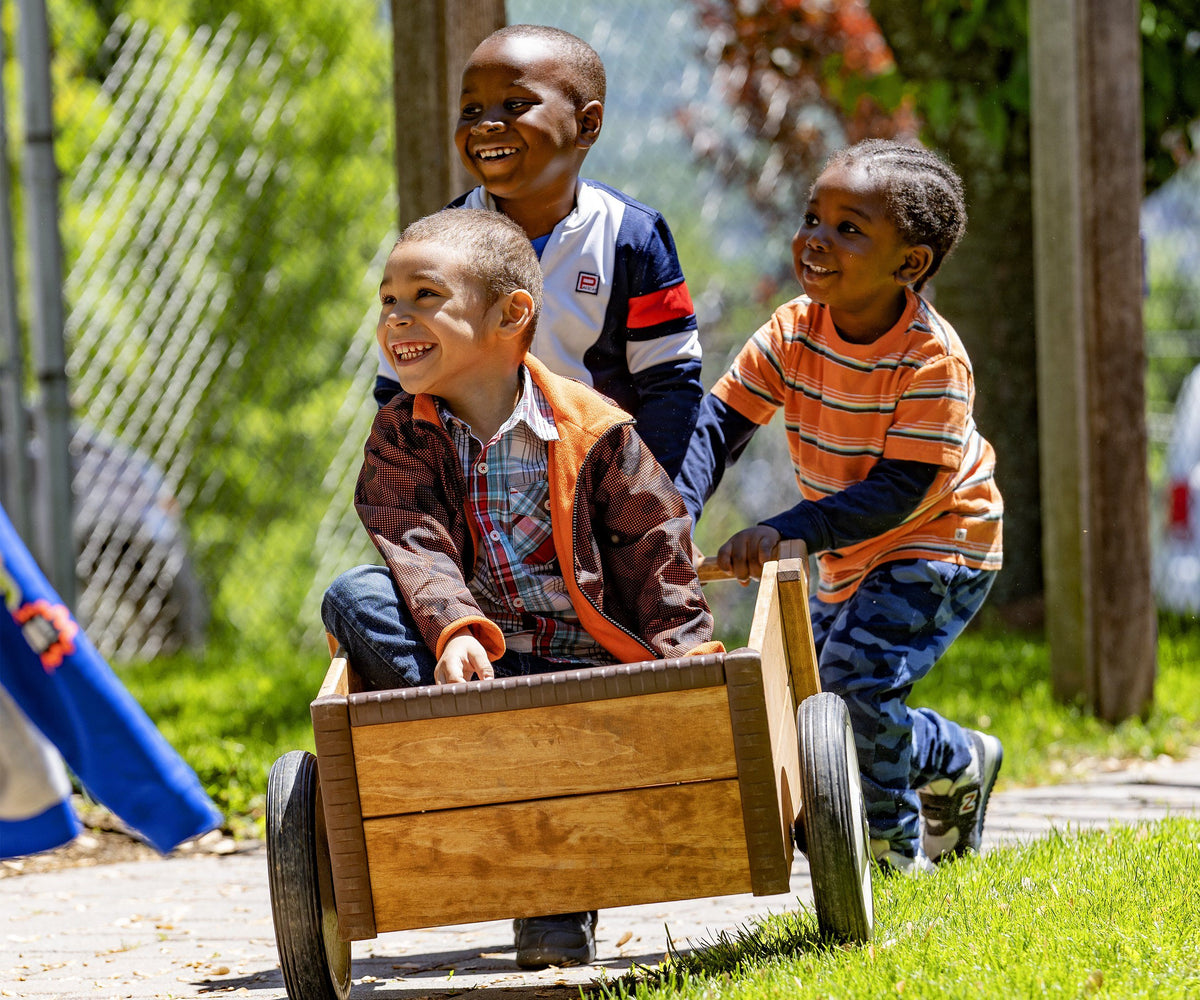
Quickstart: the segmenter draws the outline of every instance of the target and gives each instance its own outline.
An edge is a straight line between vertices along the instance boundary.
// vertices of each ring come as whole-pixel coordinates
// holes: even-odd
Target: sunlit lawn
[[[876,937],[868,946],[840,947],[820,941],[812,912],[802,908],[746,927],[654,969],[604,985],[595,992],[603,998],[634,996],[651,1000],[782,997],[795,998],[1026,998],[1030,997],[1185,998],[1200,996],[1200,975],[1195,930],[1200,924],[1200,895],[1190,890],[1200,878],[1200,819],[1171,820],[1068,837],[1052,836],[1020,848],[1000,848],[941,867],[934,874],[919,878],[876,879]]]

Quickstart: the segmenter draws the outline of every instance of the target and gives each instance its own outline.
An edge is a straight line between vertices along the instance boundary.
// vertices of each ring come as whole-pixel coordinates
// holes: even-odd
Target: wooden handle
[[[697,574],[701,583],[734,579],[733,575],[720,567],[715,556],[703,556],[697,566]],[[776,559],[780,561],[791,559],[807,559],[807,551],[803,542],[799,540],[782,540],[776,548]]]
[[[701,583],[723,580],[733,579],[732,575],[720,567],[715,556],[703,556],[697,567],[697,574]]]

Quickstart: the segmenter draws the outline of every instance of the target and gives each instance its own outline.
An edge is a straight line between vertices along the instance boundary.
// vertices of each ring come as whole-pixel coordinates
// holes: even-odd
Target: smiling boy
[[[955,330],[919,292],[964,235],[967,212],[961,177],[934,151],[893,141],[867,140],[834,153],[816,179],[792,245],[795,270],[805,293],[784,304],[753,335],[706,399],[678,481],[688,507],[698,520],[703,506],[756,430],[782,410],[800,502],[732,535],[717,552],[717,562],[743,582],[759,574],[781,539],[797,540],[818,557],[819,581],[809,607],[822,688],[845,699],[854,730],[872,852],[884,871],[916,873],[980,848],[987,803],[1004,755],[998,738],[966,728],[928,708],[907,705],[913,686],[928,674],[982,605],[1002,564],[1002,499],[994,477],[995,453],[973,422],[974,380],[969,357]]]
[[[414,222],[400,237],[384,268],[377,339],[406,393],[378,411],[369,437],[355,495],[356,509],[387,566],[360,566],[339,577],[326,593],[321,617],[370,688],[385,689],[679,656],[721,650],[691,560],[690,522],[682,498],[636,433],[629,415],[586,386],[553,374],[526,353],[536,328],[542,294],[539,262],[521,227],[494,211],[454,209]],[[525,967],[587,963],[594,957],[595,911],[517,920],[517,962]]]
[[[701,352],[694,310],[669,228],[660,213],[610,187],[579,177],[584,159],[601,134],[606,90],[605,68],[596,52],[584,41],[558,28],[515,24],[493,33],[476,48],[464,70],[455,144],[464,165],[481,186],[455,200],[450,207],[493,208],[517,221],[537,251],[544,276],[544,303],[531,353],[556,373],[576,378],[604,393],[638,420],[638,431],[669,473],[677,472],[702,399]],[[381,406],[401,389],[387,359],[382,357],[374,393]]]

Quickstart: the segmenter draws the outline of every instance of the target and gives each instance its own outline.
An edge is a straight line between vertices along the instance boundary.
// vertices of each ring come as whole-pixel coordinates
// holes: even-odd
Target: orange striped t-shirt
[[[994,450],[976,429],[972,414],[974,386],[970,360],[954,329],[919,295],[908,289],[905,312],[894,327],[871,344],[856,344],[842,339],[825,308],[801,296],[779,307],[742,350],[712,390],[715,396],[756,424],[766,425],[781,406],[794,469],[803,498],[815,501],[860,482],[881,457],[940,465],[941,471],[917,508],[902,524],[866,541],[820,554],[820,599],[834,603],[849,598],[867,572],[882,562],[908,558],[933,559],[989,570],[1001,568],[1003,503],[994,480]]]

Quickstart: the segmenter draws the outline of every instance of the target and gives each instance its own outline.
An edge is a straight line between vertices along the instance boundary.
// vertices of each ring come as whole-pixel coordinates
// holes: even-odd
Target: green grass
[[[833,997],[1020,998],[1037,996],[1182,998],[1200,996],[1200,964],[1196,959],[1195,927],[1200,926],[1200,895],[1192,890],[1200,878],[1200,820],[1176,819],[1070,837],[1052,836],[1021,848],[1005,848],[943,866],[927,877],[875,879],[876,937],[867,947],[837,947],[820,940],[812,913],[806,910],[777,915],[689,954],[674,955],[662,966],[604,984],[593,995],[609,1000],[636,996],[640,1000]]]
[[[1150,760],[1160,755],[1183,756],[1200,741],[1200,629],[1175,621],[1162,628],[1155,705],[1147,717],[1109,726],[1075,707],[1058,704],[1051,695],[1047,648],[1039,636],[990,625],[965,632],[929,676],[916,687],[911,703],[929,705],[966,726],[985,729],[1002,738],[1006,753],[999,787],[1059,782],[1132,760]],[[266,776],[273,761],[288,749],[313,748],[308,706],[324,674],[328,659],[316,647],[300,650],[277,648],[266,653],[214,647],[199,656],[180,655],[121,668],[122,679],[168,739],[199,774],[206,788],[226,815],[229,829],[238,835],[261,835]]]
[[[207,791],[226,816],[226,829],[238,836],[262,837],[267,775],[273,761],[289,749],[314,749],[308,703],[316,694],[328,664],[328,657],[313,649],[295,652],[284,649],[261,653],[211,647],[202,655],[177,655],[119,669],[120,677],[169,741],[198,774]]]
[[[926,705],[964,725],[993,733],[1004,742],[1005,756],[998,787],[1055,783],[1161,756],[1183,757],[1200,742],[1200,628],[1176,620],[1164,620],[1160,628],[1154,703],[1148,715],[1110,726],[1076,706],[1059,703],[1051,692],[1048,648],[1039,635],[1003,629],[995,624],[965,632],[926,678],[915,687],[910,705]]]

